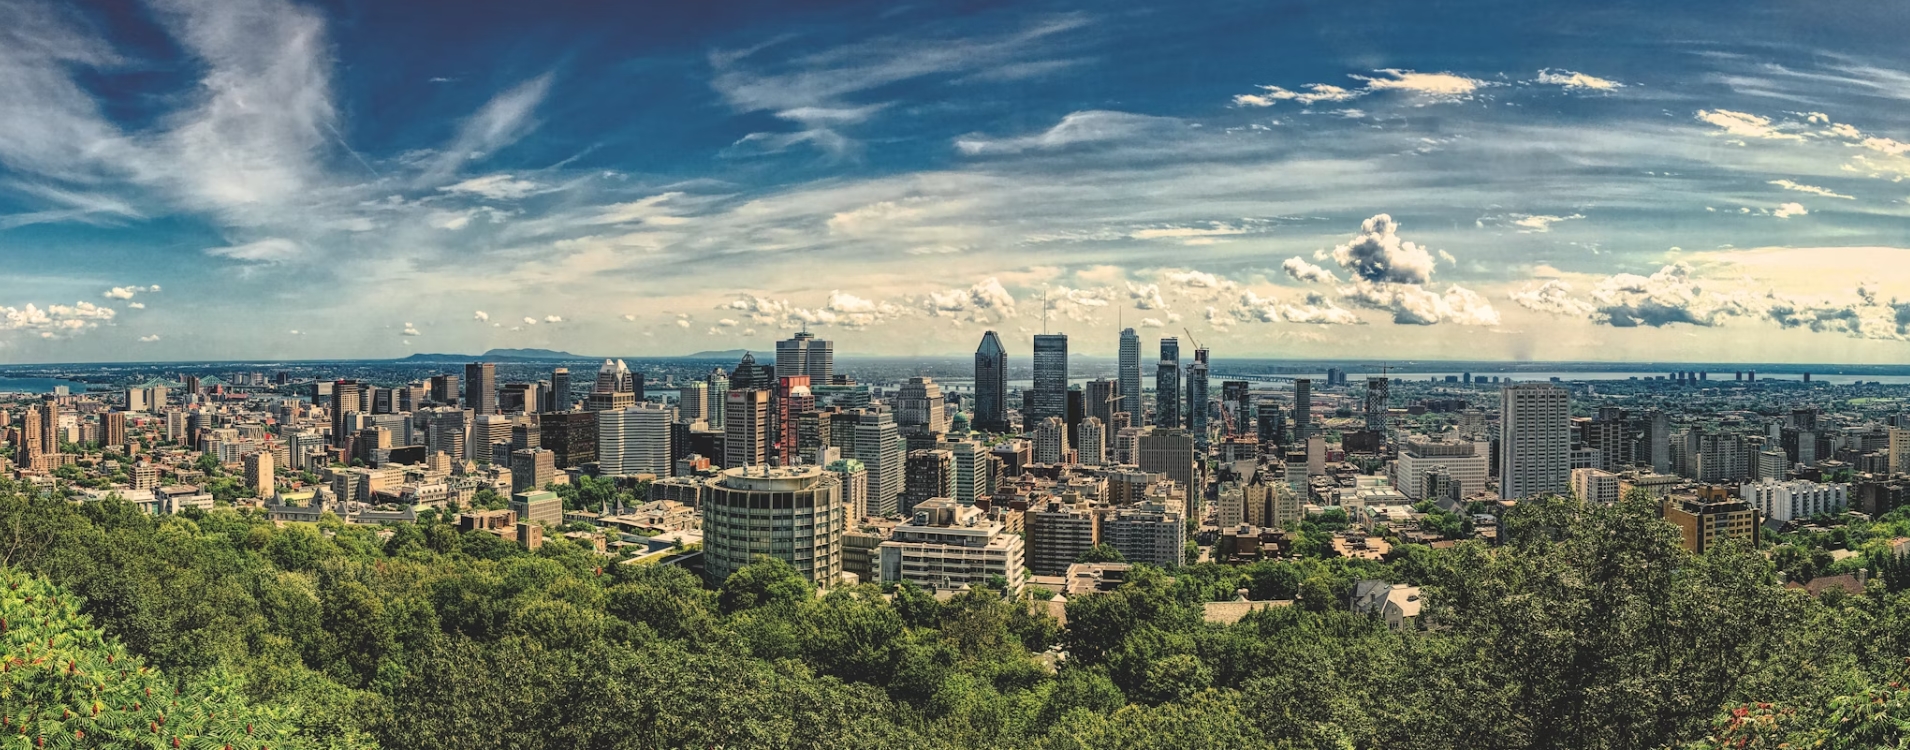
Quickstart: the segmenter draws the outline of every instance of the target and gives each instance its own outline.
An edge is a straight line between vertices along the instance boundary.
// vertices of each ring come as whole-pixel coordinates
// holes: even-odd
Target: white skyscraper
[[[672,475],[671,448],[671,426],[675,419],[674,410],[661,404],[645,403],[629,408],[597,412],[598,432],[597,441],[599,470],[606,476],[622,476],[645,474],[666,477]]]
[[[1095,417],[1087,417],[1080,425],[1077,446],[1078,462],[1085,465],[1097,466],[1106,464],[1106,453],[1107,439],[1106,430],[1100,419]]]
[[[849,456],[862,462],[868,471],[868,515],[888,516],[899,512],[898,500],[905,488],[905,456],[904,443],[892,414],[886,411],[871,409],[857,415],[853,433],[853,447]]]
[[[1501,498],[1520,499],[1546,493],[1563,493],[1569,490],[1571,463],[1571,418],[1568,391],[1557,386],[1544,383],[1523,383],[1506,386],[1502,391],[1500,466]]]

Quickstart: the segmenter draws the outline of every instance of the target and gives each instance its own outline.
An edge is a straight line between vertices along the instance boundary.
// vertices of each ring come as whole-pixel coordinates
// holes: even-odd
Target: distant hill
[[[593,359],[566,352],[542,349],[493,349],[478,355],[418,353],[396,361],[405,362],[442,362],[446,361],[465,362],[479,361],[502,362],[568,361]]]
[[[738,360],[747,352],[761,353],[765,350],[732,349],[717,351],[704,351],[682,356],[681,359]]]

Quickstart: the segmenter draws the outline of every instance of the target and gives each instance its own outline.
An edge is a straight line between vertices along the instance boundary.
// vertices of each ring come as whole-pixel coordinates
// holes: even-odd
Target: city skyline
[[[0,363],[368,358],[522,348],[661,356],[742,348],[764,353],[799,329],[834,343],[841,356],[968,356],[983,330],[997,330],[1011,358],[1027,358],[1039,331],[1069,334],[1071,354],[1114,358],[1122,328],[1136,328],[1144,351],[1187,328],[1219,358],[1742,362],[1868,364],[1910,362],[1910,189],[1910,134],[1895,116],[1910,93],[1903,18],[1794,6],[1431,9],[1412,4],[1162,7],[1135,2],[1018,4],[1011,7],[617,8],[589,12],[519,6],[164,0],[126,6],[20,0],[0,6],[0,224]]]

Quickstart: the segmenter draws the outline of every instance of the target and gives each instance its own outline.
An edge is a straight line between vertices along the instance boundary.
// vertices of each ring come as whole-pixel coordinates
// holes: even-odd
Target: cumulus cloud
[[[1688,263],[1678,262],[1664,267],[1649,276],[1618,274],[1602,280],[1591,292],[1595,320],[1617,327],[1662,326],[1678,323],[1714,327],[1730,317],[1754,314],[1756,303],[1740,294],[1712,292],[1691,278],[1692,270]]]
[[[144,343],[151,343],[158,342],[161,337],[156,334],[150,334],[152,335],[143,336],[138,339],[139,342]]]
[[[1801,204],[1793,202],[1789,202],[1780,205],[1771,211],[1773,216],[1780,219],[1785,219],[1795,216],[1805,215],[1809,212]]]
[[[1431,283],[1436,261],[1428,249],[1399,237],[1397,223],[1386,213],[1367,218],[1353,239],[1324,254],[1349,273],[1350,282],[1335,289],[1340,297],[1357,305],[1391,312],[1396,324],[1427,325],[1448,322],[1469,325],[1493,325],[1499,323],[1499,313],[1480,295],[1463,287],[1451,286],[1441,293],[1425,288]],[[1336,280],[1330,272],[1296,257],[1282,264],[1288,275],[1303,281],[1326,283]],[[1316,311],[1316,316],[1345,318],[1330,311]]]
[[[1298,281],[1309,283],[1337,283],[1341,280],[1329,270],[1298,257],[1291,257],[1282,264],[1283,271],[1290,277]]]
[[[146,304],[139,302],[128,302],[127,307],[131,309],[146,309]]]
[[[413,337],[421,335],[420,331],[410,322],[405,322],[401,332],[401,336],[408,337]]]
[[[775,300],[759,297],[738,298],[721,309],[746,313],[751,321],[763,325],[775,325],[786,329],[809,325],[830,325],[858,331],[905,315],[907,309],[894,303],[868,299],[840,290],[832,290],[822,307],[808,308],[793,304],[785,300]],[[740,324],[729,318],[718,322],[722,327],[733,327]]]
[[[1049,290],[1047,300],[1050,310],[1062,317],[1076,321],[1087,321],[1093,319],[1093,314],[1110,306],[1115,294],[1114,290],[1105,288],[1080,289],[1058,286]]]
[[[480,310],[474,312],[474,320],[481,322],[486,322],[490,320],[490,316],[487,312]]]
[[[983,322],[991,318],[1004,319],[1015,316],[1015,299],[995,277],[989,277],[965,289],[951,289],[946,291],[930,293],[921,305],[932,315]]]
[[[1371,91],[1398,90],[1438,98],[1462,98],[1491,83],[1448,72],[1427,73],[1398,69],[1380,69],[1373,77],[1354,75],[1356,79],[1366,81],[1366,88]]]
[[[1510,298],[1523,307],[1540,312],[1571,317],[1587,317],[1593,314],[1595,307],[1590,303],[1573,296],[1572,286],[1568,282],[1554,279],[1533,287],[1511,293]]]
[[[1825,188],[1806,184],[1802,184],[1786,179],[1770,180],[1768,184],[1778,186],[1787,190],[1812,194],[1832,198],[1854,200],[1854,196],[1837,193]]]
[[[1236,107],[1269,107],[1281,101],[1292,101],[1303,106],[1325,103],[1345,102],[1373,93],[1385,91],[1399,91],[1434,100],[1454,101],[1463,99],[1492,83],[1449,72],[1424,73],[1402,69],[1379,69],[1368,75],[1355,74],[1348,76],[1364,83],[1361,87],[1352,89],[1323,83],[1307,84],[1299,91],[1271,85],[1260,85],[1257,93],[1236,95],[1232,100]],[[1337,110],[1336,114],[1356,117],[1365,114],[1357,110]]]
[[[675,323],[678,327],[688,329],[691,325],[690,320],[680,318],[675,321]]]
[[[544,322],[549,323],[560,323],[564,321],[563,317],[556,315],[548,315],[544,318]]]
[[[533,326],[537,324],[538,320],[532,317],[527,316],[522,319],[522,323],[527,326]]]
[[[1158,318],[1147,317],[1142,319],[1139,324],[1141,328],[1162,328],[1165,324]]]
[[[1127,282],[1129,297],[1134,302],[1137,309],[1146,310],[1164,309],[1166,305],[1161,295],[1159,284],[1138,284],[1131,282]]]
[[[1615,81],[1568,70],[1542,69],[1536,80],[1540,83],[1560,86],[1566,89],[1574,89],[1608,91],[1621,88],[1625,85]]]
[[[68,333],[96,327],[103,322],[111,321],[117,315],[115,310],[84,301],[79,301],[72,305],[54,304],[41,308],[31,302],[18,308],[0,305],[0,330],[14,330],[40,333],[43,338],[53,338],[59,333]]]
[[[1331,256],[1341,267],[1350,271],[1356,279],[1377,283],[1424,284],[1431,280],[1434,264],[1433,256],[1424,248],[1397,236],[1397,224],[1388,214],[1379,214],[1364,221],[1360,231],[1352,241],[1338,246],[1332,251]]]
[[[160,291],[157,286],[125,286],[123,287],[114,287],[105,292],[102,296],[109,299],[130,300],[139,293]]]
[[[1355,314],[1334,304],[1322,294],[1316,292],[1308,294],[1304,304],[1296,305],[1290,304],[1281,306],[1281,315],[1287,322],[1299,324],[1316,324],[1357,325],[1363,323]]]
[[[628,322],[634,322],[637,318],[637,316],[633,314],[623,314],[622,319]]]
[[[1718,109],[1720,110],[1699,110],[1696,114],[1696,119],[1719,128],[1722,134],[1748,138],[1791,140],[1802,140],[1802,135],[1785,132],[1774,126],[1769,118],[1742,112]]]

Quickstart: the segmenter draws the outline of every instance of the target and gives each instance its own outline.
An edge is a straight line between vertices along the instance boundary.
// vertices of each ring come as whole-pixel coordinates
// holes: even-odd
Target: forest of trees
[[[1602,507],[1561,499],[1525,503],[1504,520],[1504,547],[1404,548],[1388,563],[1313,559],[1137,571],[1115,592],[1070,601],[1067,627],[985,590],[941,602],[919,590],[866,585],[817,593],[786,565],[764,560],[711,587],[678,567],[613,565],[560,537],[532,555],[494,537],[434,522],[377,529],[330,523],[281,527],[233,510],[154,518],[116,501],[77,505],[0,485],[0,714],[0,747],[482,748],[1426,748],[1897,747],[1910,733],[1910,700],[1901,684],[1910,650],[1910,597],[1892,576],[1872,576],[1866,594],[1813,597],[1777,585],[1777,567],[1761,550],[1727,546],[1694,557],[1647,500]],[[1399,631],[1345,609],[1347,591],[1366,577],[1421,585],[1427,601],[1419,626]],[[1231,627],[1205,623],[1201,603],[1232,598],[1236,589],[1298,603],[1254,613]]]

